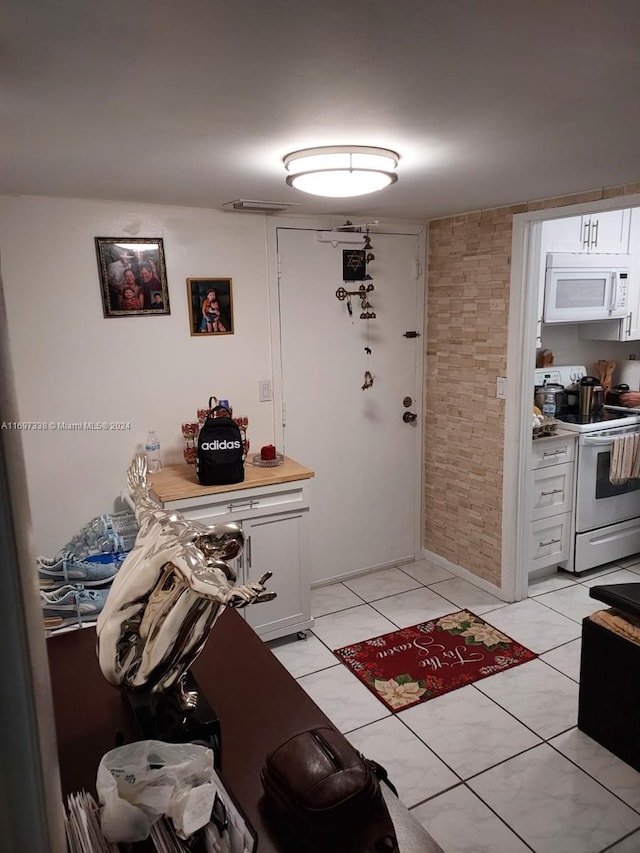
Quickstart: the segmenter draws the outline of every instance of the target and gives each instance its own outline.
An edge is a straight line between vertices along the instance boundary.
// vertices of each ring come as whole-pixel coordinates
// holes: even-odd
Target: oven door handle
[[[612,437],[589,437],[585,436],[583,441],[585,445],[598,445],[600,446],[609,444],[610,446],[613,440]]]

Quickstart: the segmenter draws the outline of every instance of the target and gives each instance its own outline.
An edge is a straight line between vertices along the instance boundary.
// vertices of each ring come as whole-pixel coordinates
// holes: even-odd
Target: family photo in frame
[[[163,244],[162,238],[112,238],[96,237],[95,241],[100,278],[102,302],[104,317],[170,314],[169,300]]]
[[[232,280],[228,278],[187,278],[187,284],[191,336],[230,334],[234,334],[232,291]]]

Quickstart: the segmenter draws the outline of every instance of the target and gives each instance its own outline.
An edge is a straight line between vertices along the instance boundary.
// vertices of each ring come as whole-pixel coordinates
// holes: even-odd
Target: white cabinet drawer
[[[540,468],[533,470],[533,491],[531,521],[571,512],[573,501],[574,463],[568,463]]]
[[[561,515],[555,516],[537,521],[531,522],[531,560],[529,561],[530,571],[557,564],[568,558],[570,547],[571,513],[566,513]]]
[[[167,502],[166,507],[172,509],[178,509],[185,518],[205,524],[212,524],[223,520],[232,521],[236,517],[240,519],[247,519],[268,513],[308,508],[308,497],[303,486],[294,487],[288,486],[270,490],[241,490],[207,497],[205,502],[195,501]]]
[[[532,461],[531,466],[533,470],[543,467],[567,463],[572,462],[575,458],[576,439],[574,435],[567,437],[555,437],[538,439],[533,442]]]

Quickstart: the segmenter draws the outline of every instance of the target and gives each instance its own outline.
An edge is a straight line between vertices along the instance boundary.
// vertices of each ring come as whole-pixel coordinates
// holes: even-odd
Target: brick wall
[[[496,378],[506,373],[512,220],[513,214],[620,196],[640,192],[640,183],[632,184],[460,215],[430,222],[425,369],[426,395],[424,503],[424,547],[500,587],[501,579],[503,447],[504,443],[504,402],[496,398]]]

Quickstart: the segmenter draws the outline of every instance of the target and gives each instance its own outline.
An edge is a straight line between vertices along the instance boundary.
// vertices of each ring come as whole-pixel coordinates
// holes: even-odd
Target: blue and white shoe
[[[96,621],[105,604],[109,590],[87,590],[80,586],[67,585],[51,592],[40,591],[42,610],[45,629],[51,630],[77,624],[89,624]]]
[[[127,554],[98,555],[107,559],[93,559],[79,560],[73,557],[68,552],[62,551],[52,559],[41,556],[37,557],[37,563],[40,587],[51,590],[70,584],[81,584],[88,587],[101,586],[108,584],[112,581]]]

